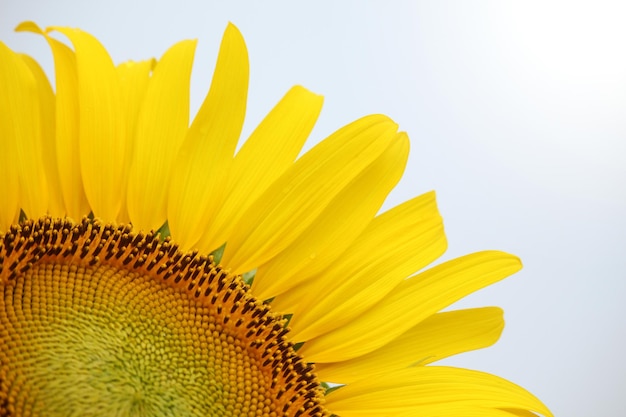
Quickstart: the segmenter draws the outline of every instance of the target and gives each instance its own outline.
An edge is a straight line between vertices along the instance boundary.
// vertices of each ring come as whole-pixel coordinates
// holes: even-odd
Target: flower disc
[[[256,301],[238,276],[229,275],[210,259],[180,252],[167,240],[161,243],[156,235],[133,235],[126,227],[115,227],[86,220],[77,225],[65,220],[43,219],[13,227],[0,241],[0,281],[3,285],[0,300],[0,416],[234,416],[325,415],[321,404],[323,396],[311,367],[304,364],[285,337],[284,323],[269,311],[269,307]]]

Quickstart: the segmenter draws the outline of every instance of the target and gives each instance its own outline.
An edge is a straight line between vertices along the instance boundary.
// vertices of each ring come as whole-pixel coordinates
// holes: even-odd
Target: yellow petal
[[[343,326],[305,343],[299,352],[311,362],[334,362],[351,359],[368,353],[385,345],[421,321],[463,297],[477,290],[507,277],[521,268],[521,263],[517,257],[499,251],[486,251],[468,255],[446,262],[407,280],[402,281],[396,288],[373,307]]]
[[[522,415],[495,408],[486,408],[479,405],[467,404],[430,404],[428,405],[420,405],[415,407],[411,407],[411,411],[399,413],[396,417],[412,417],[416,416],[425,417],[457,417],[461,416],[466,417],[512,417]],[[529,413],[530,416],[537,417],[537,414]]]
[[[85,192],[91,209],[94,215],[108,221],[114,221],[120,209],[120,200],[126,143],[124,115],[122,111],[121,90],[118,76],[110,56],[98,40],[91,35],[78,29],[55,27],[53,29],[67,36],[74,45],[78,77],[79,123],[79,149],[81,170]]]
[[[127,137],[133,137],[137,125],[138,115],[146,93],[150,79],[151,73],[157,64],[156,59],[150,59],[139,62],[130,61],[119,64],[116,68],[120,82],[123,112],[129,116],[125,118]]]
[[[18,167],[17,154],[17,140],[24,135],[23,129],[28,129],[28,126],[23,126],[24,122],[31,122],[27,114],[22,113],[29,97],[27,92],[22,92],[18,84],[20,79],[29,77],[20,63],[14,52],[7,47],[4,43],[0,42],[0,179],[0,195],[2,199],[0,206],[0,232],[6,231],[10,225],[14,223],[18,213],[19,185],[17,171]],[[14,103],[15,99],[19,102]]]
[[[504,410],[491,408],[486,408],[479,405],[467,404],[435,404],[433,405],[423,405],[411,407],[411,411],[394,414],[398,417],[412,417],[417,416],[440,417],[457,417],[461,416],[466,417],[513,417],[519,415]],[[537,417],[536,415],[531,413],[532,416]]]
[[[514,416],[521,417],[537,417],[537,414],[534,413],[526,410],[512,409],[504,408],[503,411],[505,411],[509,413]]]
[[[421,407],[438,404],[449,407],[478,406],[486,408],[530,410],[548,416],[552,416],[551,412],[534,396],[522,388],[501,378],[481,372],[449,367],[415,367],[399,371],[380,374],[368,379],[359,381],[336,390],[327,396],[327,406],[334,413],[343,417],[360,416],[390,416],[411,412],[418,416]]]
[[[71,218],[78,219],[88,214],[90,210],[84,189],[82,175],[80,167],[79,144],[79,119],[78,96],[78,82],[75,55],[68,47],[49,37],[46,37],[53,53],[55,63],[56,85],[56,145],[59,174],[66,214]]]
[[[127,203],[128,213],[133,226],[138,230],[155,230],[161,227],[166,220],[167,212],[166,203],[174,158],[178,152],[188,129],[189,117],[189,83],[196,41],[182,41],[170,48],[157,64],[151,77],[139,113],[135,133],[134,148],[129,169]]]
[[[1,46],[0,89],[2,93],[0,131],[2,132],[4,144],[2,152],[6,152],[5,158],[14,158],[17,177],[17,182],[8,185],[9,188],[18,187],[19,208],[23,209],[28,217],[37,218],[47,213],[48,203],[48,191],[43,164],[43,154],[41,133],[40,110],[38,84],[36,79],[28,66],[21,57],[3,44]],[[16,211],[13,205],[15,190],[6,190],[9,202],[5,221]],[[2,182],[8,182],[3,177]]]
[[[50,37],[33,22],[24,22],[17,26],[16,31],[28,31],[44,36],[50,47],[54,57],[56,82],[56,148],[57,164],[65,209],[68,216],[77,219],[88,214],[90,210],[84,190],[79,153],[79,129],[78,78],[75,54],[72,50],[62,43]]]
[[[387,149],[368,167],[331,201],[329,205],[301,236],[291,245],[277,256],[258,269],[253,284],[253,293],[260,299],[272,298],[300,284],[321,271],[343,254],[343,253],[363,231],[379,210],[388,194],[402,176],[408,155],[409,147],[408,136],[404,133],[400,133]]]
[[[43,153],[43,166],[47,180],[48,192],[48,215],[59,217],[63,217],[66,212],[64,204],[62,191],[60,183],[57,159],[57,153],[55,137],[55,96],[49,81],[45,73],[38,63],[32,57],[25,55],[20,55],[31,71],[36,80],[39,97],[39,112],[41,145]]]
[[[156,60],[152,59],[138,62],[126,62],[117,66],[117,70],[121,89],[123,111],[125,115],[127,145],[124,163],[122,183],[127,183],[130,164],[134,150],[134,140],[139,111],[145,95],[148,85],[150,79],[150,75],[156,64]],[[127,187],[123,187],[120,197],[121,201],[121,207],[117,220],[121,223],[130,223],[127,206]]]
[[[294,313],[291,325],[293,341],[304,341],[318,336],[348,323],[370,308],[387,294],[402,280],[429,264],[446,250],[446,241],[441,217],[438,213],[434,191],[406,202],[377,217],[342,256],[324,272],[276,299],[272,306],[279,311]]]
[[[341,129],[319,144],[303,156],[269,187],[249,208],[241,218],[241,222],[229,238],[222,263],[231,267],[234,273],[241,273],[251,270],[268,261],[294,242],[315,220],[334,198],[343,189],[380,155],[389,145],[396,135],[397,125],[385,117],[376,115],[363,118]]]
[[[230,233],[239,223],[243,213],[295,160],[314,125],[321,110],[323,98],[298,85],[291,89],[258,126],[244,144],[235,157],[228,182],[228,194],[215,219],[211,221],[211,227],[206,230],[198,246],[201,251],[211,251],[226,242]]]
[[[172,175],[167,213],[171,234],[182,247],[188,249],[195,245],[208,227],[224,199],[232,161],[244,120],[247,97],[249,70],[247,50],[242,36],[234,25],[229,24],[224,34],[210,90],[193,123],[189,130],[174,164]]]
[[[386,345],[370,353],[351,360],[326,364],[322,363],[316,365],[316,373],[321,380],[344,384],[349,384],[363,378],[367,378],[371,375],[384,372],[393,372],[410,366],[425,365],[452,355],[489,346],[497,341],[504,327],[503,313],[501,309],[496,307],[487,307],[439,313],[426,319]]]

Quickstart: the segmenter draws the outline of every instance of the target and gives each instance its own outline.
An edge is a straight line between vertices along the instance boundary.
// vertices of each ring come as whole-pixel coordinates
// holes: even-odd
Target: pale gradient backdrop
[[[51,56],[43,40],[31,34],[15,34],[11,31],[20,20],[34,20],[41,25],[79,26],[101,39],[116,61],[160,56],[172,43],[185,38],[199,38],[192,88],[193,108],[197,109],[208,87],[221,34],[229,20],[237,25],[247,40],[251,62],[251,79],[245,137],[290,86],[299,83],[325,96],[325,107],[311,140],[316,142],[347,122],[369,113],[384,113],[393,117],[412,138],[412,151],[405,177],[387,201],[386,208],[427,190],[436,189],[450,244],[444,259],[491,247],[512,252],[522,257],[526,268],[514,277],[461,301],[457,306],[500,305],[506,310],[507,326],[499,343],[494,347],[448,360],[449,364],[484,370],[516,381],[541,397],[559,417],[622,416],[626,382],[626,220],[626,129],[624,125],[626,110],[626,9],[623,2],[534,2],[480,1],[394,2],[318,1],[303,5],[295,2],[123,1],[0,1],[0,38],[13,48],[35,55],[51,71]]]

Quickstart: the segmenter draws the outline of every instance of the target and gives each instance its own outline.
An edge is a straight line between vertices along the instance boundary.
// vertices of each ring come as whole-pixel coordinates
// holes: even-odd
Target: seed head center
[[[45,219],[15,227],[0,240],[0,389],[0,417],[51,416],[229,416],[324,415],[321,392],[311,367],[306,365],[286,340],[283,322],[264,305],[254,300],[241,280],[226,273],[208,259],[192,254],[182,254],[167,242],[161,243],[154,235],[134,236],[127,229],[101,225],[87,220],[76,226],[64,220]]]

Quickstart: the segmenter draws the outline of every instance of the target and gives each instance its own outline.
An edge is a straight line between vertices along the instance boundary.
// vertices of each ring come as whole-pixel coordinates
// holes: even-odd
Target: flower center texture
[[[15,225],[0,238],[0,281],[2,288],[0,299],[0,416],[321,416],[327,414],[323,407],[323,392],[312,368],[299,357],[286,337],[288,331],[281,317],[271,312],[269,307],[253,298],[240,277],[229,274],[210,258],[182,252],[167,239],[162,241],[157,234],[133,234],[128,226],[113,226],[86,219],[76,224],[68,220],[46,218]]]

